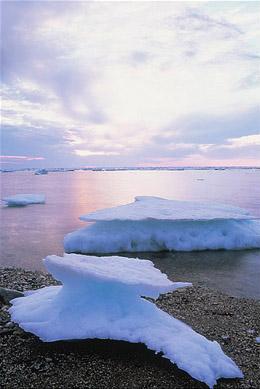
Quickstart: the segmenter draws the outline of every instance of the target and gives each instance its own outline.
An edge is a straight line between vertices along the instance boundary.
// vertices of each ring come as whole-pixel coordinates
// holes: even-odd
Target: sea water
[[[41,259],[50,254],[62,255],[63,251],[63,237],[67,233],[87,224],[79,220],[79,216],[98,209],[129,203],[137,196],[148,195],[180,200],[215,201],[248,209],[253,215],[260,216],[260,170],[254,169],[224,170],[136,171],[85,171],[51,172],[46,175],[34,175],[32,171],[5,173],[1,173],[1,197],[22,193],[43,193],[46,197],[46,204],[31,205],[26,207],[1,207],[1,250],[0,267],[20,267],[33,270],[44,270]],[[214,288],[239,297],[250,297],[260,299],[260,250],[244,250],[242,251],[227,251],[140,253],[138,257],[149,258],[164,272],[176,280],[190,281]]]

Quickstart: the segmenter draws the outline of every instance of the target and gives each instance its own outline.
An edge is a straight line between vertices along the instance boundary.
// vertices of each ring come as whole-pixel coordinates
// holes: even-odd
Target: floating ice
[[[36,170],[34,174],[37,175],[43,175],[48,174],[48,170],[43,168],[44,169],[40,169]]]
[[[3,198],[3,200],[6,204],[8,206],[25,206],[31,204],[40,204],[45,203],[45,196],[42,194],[17,194],[15,195]]]
[[[112,208],[96,211],[80,217],[81,220],[88,221],[145,221],[149,220],[170,221],[199,221],[222,220],[235,220],[252,219],[253,216],[246,210],[237,207],[215,203],[203,203],[192,201],[169,200],[161,198],[149,196],[138,196],[133,203]]]
[[[65,252],[90,253],[142,252],[147,251],[157,251],[172,250],[181,251],[229,249],[246,249],[260,247],[260,221],[255,219],[248,211],[236,207],[218,204],[169,200],[153,197],[137,197],[134,203],[109,209],[100,210],[80,217],[84,221],[95,221],[96,223],[66,235],[64,241]]]
[[[220,377],[231,378],[244,376],[232,360],[225,355],[217,342],[208,340],[194,331],[190,327],[157,308],[155,304],[140,297],[142,296],[157,297],[161,293],[191,285],[187,283],[173,283],[167,277],[154,267],[151,261],[128,258],[112,257],[96,257],[71,254],[63,257],[49,256],[44,261],[46,267],[58,281],[62,281],[63,286],[46,287],[31,293],[26,296],[12,300],[13,305],[10,309],[12,320],[25,330],[33,333],[45,341],[53,341],[65,339],[76,339],[95,338],[121,340],[137,343],[141,342],[146,344],[148,348],[157,352],[162,352],[164,356],[194,377],[212,387]]]

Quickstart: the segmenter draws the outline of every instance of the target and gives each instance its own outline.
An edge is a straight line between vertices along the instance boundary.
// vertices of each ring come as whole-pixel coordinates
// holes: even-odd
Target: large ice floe
[[[66,235],[64,241],[65,252],[86,253],[105,253],[128,252],[156,251],[171,250],[182,251],[228,249],[247,249],[260,247],[260,222],[246,210],[228,205],[213,203],[204,203],[161,199],[161,197],[136,197],[133,203],[113,208],[96,211],[80,217],[81,220],[96,223]]]
[[[45,196],[42,194],[17,194],[12,196],[6,197],[2,199],[4,203],[8,206],[25,206],[31,204],[41,204],[45,203]]]
[[[63,286],[56,286],[46,287],[30,293],[25,296],[12,300],[13,305],[10,309],[12,320],[25,330],[35,334],[45,342],[68,339],[80,339],[93,338],[121,340],[135,343],[142,342],[150,349],[158,352],[162,352],[165,357],[196,379],[205,382],[208,386],[213,387],[219,377],[231,378],[243,376],[242,372],[229,357],[225,355],[217,342],[208,340],[190,327],[159,309],[155,304],[141,297],[142,296],[157,298],[159,294],[175,290],[181,287],[190,286],[190,283],[176,283],[169,280],[167,276],[154,267],[152,261],[118,257],[96,257],[65,253],[65,257],[49,256],[43,261],[47,269],[57,280],[62,282]]]

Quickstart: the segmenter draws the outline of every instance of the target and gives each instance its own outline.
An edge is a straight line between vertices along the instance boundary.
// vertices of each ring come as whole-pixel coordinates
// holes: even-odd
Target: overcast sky
[[[2,156],[2,168],[78,166],[155,166],[260,165],[259,58],[259,28],[260,2],[86,2],[10,1],[2,3],[2,81],[3,85]]]

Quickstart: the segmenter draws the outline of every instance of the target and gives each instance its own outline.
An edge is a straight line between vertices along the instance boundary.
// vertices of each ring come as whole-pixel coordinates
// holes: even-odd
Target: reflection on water
[[[1,182],[2,197],[18,193],[42,193],[46,195],[46,205],[35,205],[22,208],[1,208],[1,253],[0,266],[18,266],[30,269],[44,269],[40,260],[49,254],[63,254],[63,238],[65,234],[86,225],[77,218],[82,214],[102,208],[114,206],[131,202],[136,195],[151,195],[183,200],[216,201],[246,208],[260,217],[260,171],[246,170],[239,170],[231,171],[224,171],[145,171],[103,172],[80,171],[61,173],[51,173],[47,175],[37,176],[30,172],[18,172],[1,174]],[[213,287],[217,287],[232,294],[252,296],[259,296],[259,279],[260,257],[259,250],[238,252],[161,253],[147,255],[155,264],[170,276],[189,281],[198,281]]]

